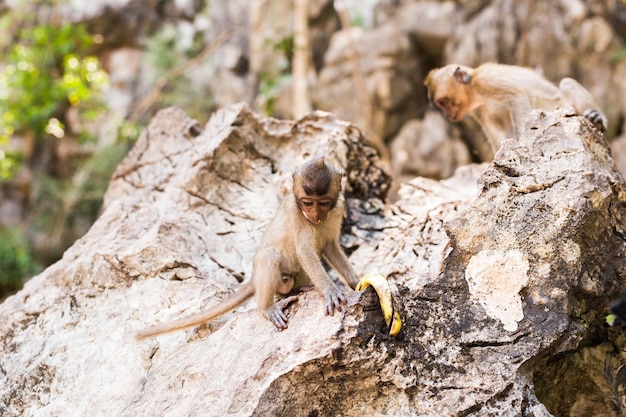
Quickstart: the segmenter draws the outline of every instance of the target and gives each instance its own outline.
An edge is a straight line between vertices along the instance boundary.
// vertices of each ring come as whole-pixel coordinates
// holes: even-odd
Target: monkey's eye
[[[447,98],[444,98],[437,100],[436,105],[441,108],[446,107],[448,103],[448,99]]]
[[[311,207],[315,204],[311,201],[304,201],[300,202],[305,206],[307,207]]]
[[[330,202],[328,201],[320,201],[319,204],[321,207],[328,207],[330,206]]]

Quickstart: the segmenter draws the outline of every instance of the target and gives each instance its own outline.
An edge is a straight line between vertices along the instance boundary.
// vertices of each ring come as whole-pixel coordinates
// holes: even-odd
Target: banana
[[[402,322],[399,311],[399,292],[396,286],[380,274],[374,273],[368,273],[360,280],[355,289],[357,291],[361,291],[369,286],[373,286],[378,295],[380,302],[382,312],[389,331],[389,335],[396,336],[400,331],[402,326]]]

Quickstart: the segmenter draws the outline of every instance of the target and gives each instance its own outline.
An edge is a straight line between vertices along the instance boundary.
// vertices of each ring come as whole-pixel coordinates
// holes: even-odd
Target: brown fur
[[[214,319],[240,305],[250,297],[256,294],[259,309],[278,329],[287,328],[287,317],[283,311],[289,303],[296,300],[298,296],[290,296],[275,303],[275,296],[286,296],[292,289],[306,286],[312,283],[326,299],[326,313],[331,315],[340,310],[346,302],[344,294],[328,276],[321,262],[322,256],[341,274],[352,289],[358,284],[358,278],[339,244],[339,239],[344,210],[343,197],[341,193],[341,173],[322,158],[304,165],[293,173],[293,196],[286,197],[264,234],[254,260],[252,279],[231,297],[209,310],[172,322],[151,327],[137,334],[138,340],[164,333],[198,325]],[[307,190],[327,191],[322,195],[307,194]]]
[[[430,71],[424,83],[427,88],[429,100],[442,111],[450,121],[461,121],[466,114],[473,117],[481,126],[492,146],[494,152],[498,150],[503,140],[510,137],[518,137],[529,114],[532,109],[551,110],[558,106],[570,106],[579,114],[588,118],[603,132],[606,127],[607,121],[590,93],[576,81],[570,78],[564,78],[557,87],[536,72],[527,68],[517,66],[488,63],[474,69],[454,64]]]

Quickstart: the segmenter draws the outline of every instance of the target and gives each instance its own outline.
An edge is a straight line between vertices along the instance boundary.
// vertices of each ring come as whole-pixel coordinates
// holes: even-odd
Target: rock
[[[423,111],[426,105],[426,96],[423,85],[423,77],[412,47],[409,36],[394,24],[388,24],[367,32],[357,27],[336,32],[333,36],[329,48],[324,58],[324,66],[319,75],[315,88],[311,90],[312,107],[331,112],[341,118],[350,121],[362,129],[366,128],[367,118],[365,114],[366,100],[371,104],[371,114],[369,118],[371,129],[384,140],[389,140],[401,127],[403,123]],[[353,42],[359,68],[363,78],[363,87],[368,97],[360,97],[359,79],[355,74],[355,60],[351,59],[351,42]]]
[[[563,111],[534,113],[520,141],[506,140],[490,165],[469,165],[442,182],[417,177],[400,188],[398,202],[384,209],[381,202],[390,183],[375,153],[355,127],[321,111],[294,122],[260,117],[241,104],[217,111],[203,129],[178,108],[160,111],[111,178],[101,218],[55,263],[0,306],[0,413],[4,416],[56,415],[141,416],[213,415],[246,416],[290,415],[294,416],[431,415],[459,416],[574,415],[574,404],[601,411],[603,416],[619,416],[609,396],[619,391],[622,341],[619,330],[602,327],[606,306],[624,287],[624,183],[612,160],[606,141],[586,120]],[[380,272],[400,286],[404,327],[398,338],[388,337],[378,302],[371,290],[350,294],[347,309],[329,318],[323,315],[323,298],[313,290],[289,308],[290,327],[280,333],[254,309],[253,301],[207,325],[139,343],[132,336],[144,326],[194,313],[220,301],[248,278],[258,239],[289,184],[291,169],[317,153],[325,155],[346,172],[347,215],[342,240],[358,273]],[[567,368],[594,378],[582,392],[570,388]]]
[[[626,172],[626,135],[622,135],[611,142],[611,146],[614,160],[618,168],[622,173]]]
[[[551,414],[562,416],[587,415],[617,416],[622,414],[612,406],[613,396],[606,396],[607,392],[624,393],[617,383],[612,383],[598,366],[608,365],[610,360],[625,363],[614,356],[595,360],[576,360],[578,372],[603,375],[603,386],[583,387],[571,373],[571,378],[557,377],[556,368],[571,358],[580,357],[587,340],[594,334],[601,340],[612,339],[611,346],[619,351],[623,343],[615,334],[606,333],[603,323],[609,301],[618,295],[624,284],[623,187],[625,182],[614,165],[606,139],[582,119],[564,112],[547,113],[535,111],[527,124],[527,130],[518,141],[508,140],[497,153],[493,165],[479,180],[480,196],[465,213],[447,224],[454,250],[440,284],[453,277],[451,286],[469,287],[467,308],[480,311],[474,320],[494,322],[484,327],[473,321],[469,333],[474,334],[466,352],[477,359],[487,352],[491,360],[507,365],[508,371],[498,367],[484,370],[484,374],[509,380],[504,401],[525,396],[531,380],[537,387],[536,393]],[[512,337],[511,342],[496,346],[506,332]],[[606,351],[606,346],[594,340],[592,350]],[[503,376],[517,368],[517,377]],[[465,319],[458,319],[455,324],[463,327]],[[524,405],[516,409],[525,415]]]
[[[407,4],[397,16],[397,24],[413,38],[419,47],[425,54],[439,59],[447,41],[452,37],[460,23],[462,15],[458,9],[456,2],[450,1],[423,1]]]
[[[441,179],[450,177],[458,167],[471,163],[471,156],[467,147],[459,137],[458,130],[453,130],[453,126],[447,122],[441,112],[427,112],[423,119],[412,119],[405,123],[398,134],[390,144],[391,157],[393,170],[396,178],[410,178],[418,176],[436,179]]]
[[[292,89],[292,70],[294,54],[294,2],[278,2],[266,0],[245,3],[249,9],[249,43],[250,71],[255,83],[249,90],[255,94],[251,101],[258,110],[270,113],[275,117],[288,119],[293,118]],[[340,28],[340,20],[331,0],[314,0],[308,2],[308,41],[310,57],[307,79],[310,89],[314,88],[314,81],[322,67],[325,54],[328,48],[332,34]],[[225,106],[225,100],[219,103]]]
[[[362,240],[376,238],[376,224],[365,230],[364,220],[381,218],[379,207],[391,180],[378,166],[376,152],[365,144],[358,130],[326,113],[316,112],[296,123],[258,117],[242,104],[217,112],[204,129],[178,109],[161,110],[114,173],[105,197],[102,214],[90,231],[66,252],[60,261],[27,283],[23,291],[5,301],[0,308],[2,318],[0,415],[27,415],[38,412],[54,415],[118,415],[142,409],[141,386],[151,382],[144,380],[153,354],[163,352],[160,341],[137,344],[132,334],[146,325],[184,315],[224,298],[250,275],[252,258],[261,234],[287,189],[293,168],[315,155],[323,155],[346,172],[345,188],[351,215],[345,227],[360,230],[347,241],[354,249]],[[319,344],[307,342],[305,336],[265,331],[265,337],[274,341],[266,346],[270,353],[285,348],[287,338],[297,345],[284,352],[319,350]],[[330,347],[338,342],[330,335],[338,331],[342,318],[338,316],[324,320],[321,298],[313,294],[307,302],[321,321],[332,323],[325,332],[310,333]],[[267,323],[251,305],[244,314],[250,333],[229,331],[231,323],[221,331],[251,341],[260,341],[257,331]],[[215,390],[232,377],[232,360],[223,359],[222,381],[214,373]],[[260,370],[246,364],[241,383]],[[208,410],[218,410],[224,398],[211,399]],[[178,344],[188,338],[185,332],[172,335]],[[302,362],[296,354],[293,363],[284,362],[285,370]],[[317,327],[316,319],[310,320],[304,311],[299,318]],[[266,356],[252,355],[262,366]],[[294,320],[291,327],[305,329]],[[239,322],[240,315],[226,316]],[[209,356],[200,362],[211,363]],[[238,344],[244,350],[251,345]]]

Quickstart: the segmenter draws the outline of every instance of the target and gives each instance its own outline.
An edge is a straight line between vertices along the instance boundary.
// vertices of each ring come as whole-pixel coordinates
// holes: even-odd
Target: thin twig
[[[234,28],[229,28],[220,33],[215,40],[208,45],[194,57],[182,64],[182,65],[167,72],[158,78],[153,85],[149,93],[140,99],[136,105],[134,110],[129,118],[131,120],[140,120],[150,108],[159,100],[162,91],[171,80],[180,76],[189,70],[200,65],[203,62],[218,49],[231,37],[235,30]]]

